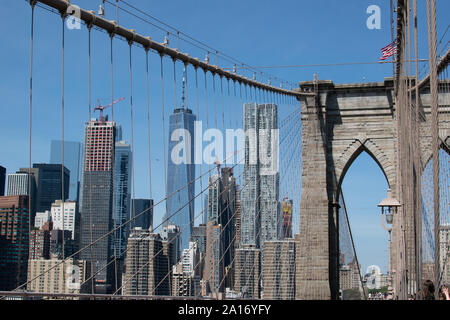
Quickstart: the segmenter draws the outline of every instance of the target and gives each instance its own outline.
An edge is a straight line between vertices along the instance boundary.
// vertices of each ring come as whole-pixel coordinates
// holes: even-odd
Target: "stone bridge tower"
[[[317,96],[302,96],[300,99],[302,111],[303,166],[302,171],[302,191],[300,209],[300,224],[299,249],[296,260],[296,299],[337,299],[339,292],[339,238],[338,223],[339,195],[342,182],[348,168],[361,152],[366,151],[378,164],[385,176],[394,197],[396,197],[398,164],[397,153],[397,123],[395,113],[395,101],[392,78],[386,78],[384,82],[352,84],[335,84],[331,81],[304,82],[300,83],[300,90],[317,91]],[[420,124],[420,141],[423,169],[431,153],[429,119],[429,90],[420,95],[423,118]],[[440,97],[440,136],[443,141],[447,140],[450,133],[449,96]],[[407,242],[406,249],[396,243],[399,231],[403,226],[396,225],[394,220],[392,261],[394,271],[399,257],[404,257],[405,252],[413,253],[415,249],[414,241]],[[406,239],[410,239],[412,230],[406,230]],[[398,283],[401,279],[394,278],[394,288]],[[405,219],[414,219],[411,215]],[[447,99],[445,104],[441,99]],[[410,269],[416,265],[409,265]]]

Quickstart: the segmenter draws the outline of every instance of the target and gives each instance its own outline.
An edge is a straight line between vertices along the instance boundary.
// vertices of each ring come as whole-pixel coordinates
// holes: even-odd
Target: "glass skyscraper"
[[[81,174],[82,154],[82,144],[79,142],[68,141],[64,141],[64,166],[69,169],[70,173],[69,192],[69,199],[73,201],[78,201],[79,199],[80,178]],[[51,140],[50,161],[51,164],[62,164],[62,140]]]
[[[114,201],[113,220],[115,228],[129,220],[130,218],[131,182],[131,168],[132,164],[131,159],[131,146],[124,141],[119,141],[115,143],[114,181]],[[129,231],[129,224],[117,230],[115,234],[115,246],[116,256],[120,256],[126,249],[127,242]]]
[[[194,214],[195,174],[194,153],[194,123],[196,116],[192,114],[192,110],[185,108],[176,108],[169,119],[169,139],[166,194],[168,198],[166,202],[166,219],[167,217],[166,226],[170,223],[179,226],[181,230],[181,250],[188,249],[190,237],[192,233]],[[174,155],[184,160],[177,164],[172,154],[177,152],[173,150],[180,143],[184,144],[183,153]],[[179,141],[172,141],[172,136],[177,129],[182,129],[184,133]]]

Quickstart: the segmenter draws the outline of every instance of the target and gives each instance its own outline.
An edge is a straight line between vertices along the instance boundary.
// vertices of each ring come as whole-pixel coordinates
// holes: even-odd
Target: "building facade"
[[[71,232],[71,239],[75,240],[76,223],[76,219],[77,205],[75,201],[66,201],[56,200],[51,207],[51,214],[53,225],[53,229],[60,230],[66,230]]]
[[[132,202],[132,207],[134,204],[134,210],[132,210],[131,215],[132,217],[136,217],[131,223],[132,228],[139,227],[143,229],[153,229],[153,199],[134,199]]]
[[[180,227],[182,231],[181,235],[180,244],[182,249],[188,248],[190,238],[194,224],[194,206],[195,184],[194,144],[194,123],[196,117],[189,108],[176,108],[169,118],[169,139],[167,171],[167,184],[166,195],[168,198],[166,201],[166,225],[170,224],[174,224]],[[180,143],[184,151],[179,152]]]
[[[242,247],[236,250],[234,274],[235,283],[234,287],[234,291],[241,295],[243,298],[258,299],[260,298],[260,291],[261,287],[260,283],[261,267],[261,258],[260,249],[250,246]]]
[[[25,283],[26,279],[27,268],[29,249],[29,220],[30,216],[28,203],[29,199],[28,196],[8,196],[0,197],[0,291],[10,291]]]
[[[57,200],[67,200],[69,196],[70,172],[66,167],[59,164],[35,163],[33,166],[32,171],[35,176],[36,186],[36,201],[35,203],[37,212],[42,212],[46,210],[50,210],[52,204]],[[20,172],[28,173],[28,168],[21,168]],[[63,188],[64,190],[64,196],[62,196]]]
[[[264,286],[263,299],[281,300],[295,300],[295,258],[296,250],[294,240],[270,241],[266,241],[264,247],[264,262],[263,266],[264,280]]]
[[[136,228],[131,231],[128,241],[125,272],[125,276],[122,282],[124,285],[122,289],[126,295],[170,295],[172,276],[171,274],[173,262],[170,257],[173,246],[166,241],[163,241],[160,235],[140,228]]]
[[[89,293],[91,287],[90,272],[91,268],[88,262],[83,260],[75,260],[71,258],[64,261],[59,259],[30,259],[28,269],[28,280],[30,281],[27,285],[27,289],[32,292],[43,293],[76,293]]]
[[[112,230],[113,198],[113,171],[115,139],[115,123],[112,121],[99,121],[94,119],[86,123],[85,128],[84,156],[83,163],[80,218],[81,229],[80,236],[80,248],[88,247],[87,246]],[[112,291],[113,277],[113,263],[106,267],[112,256],[111,247],[112,236],[110,237],[105,237],[98,241],[92,246],[92,250],[84,250],[80,252],[80,259],[92,263],[94,271],[101,270],[95,277],[96,289],[98,293],[103,292],[103,293]]]
[[[244,183],[245,187],[242,191],[241,238],[241,244],[262,247],[265,241],[279,240],[280,234],[279,185],[278,160],[278,125],[277,106],[273,104],[265,104],[259,105],[255,103],[244,104],[244,129],[246,133],[245,142]]]
[[[120,257],[126,249],[127,240],[129,235],[129,224],[122,227],[118,227],[130,219],[131,183],[132,157],[130,145],[123,141],[117,141],[115,144],[114,181],[114,199],[113,218],[114,228],[119,228],[114,235],[115,241],[111,250],[115,251],[115,256]]]
[[[64,166],[70,171],[69,188],[69,192],[68,199],[79,202],[80,184],[82,165],[82,145],[80,142],[68,141],[64,141],[64,146],[62,140],[52,140],[50,150],[50,164],[62,164],[62,147],[64,147]]]

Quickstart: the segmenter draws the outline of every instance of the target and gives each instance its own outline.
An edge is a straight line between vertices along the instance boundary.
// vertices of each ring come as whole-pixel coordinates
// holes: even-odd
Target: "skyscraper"
[[[29,250],[29,221],[28,196],[18,195],[20,196],[8,196],[0,197],[0,291],[11,291],[26,281],[27,273],[27,266]]]
[[[147,230],[153,227],[153,199],[134,199],[132,202],[132,207],[134,203],[134,212],[130,213],[132,217],[137,216],[137,217],[134,221],[130,223],[132,228],[137,227]]]
[[[8,174],[7,189],[7,196],[16,196],[25,195],[30,196],[29,200],[30,210],[31,208],[30,217],[31,221],[34,221],[36,210],[36,177],[39,170],[31,168],[31,173],[18,171],[17,173],[12,173]]]
[[[80,142],[68,141],[64,141],[64,166],[69,169],[70,173],[69,190],[69,194],[68,198],[73,201],[77,201],[77,203],[79,199],[82,157],[82,145]],[[62,140],[51,140],[50,159],[50,164],[62,164]]]
[[[114,181],[114,206],[113,215],[114,229],[130,219],[131,181],[131,146],[124,141],[119,141],[115,143]],[[116,256],[120,256],[126,249],[126,245],[128,237],[129,224],[119,228],[115,233],[115,244]]]
[[[32,171],[31,178],[31,184],[29,184],[28,177],[28,173],[24,172],[19,172],[17,173],[12,173],[8,174],[7,191],[7,196],[29,195],[29,191],[30,185],[32,190],[31,195],[34,196],[36,186],[35,183],[35,178]]]
[[[295,259],[296,249],[294,239],[287,240],[266,241],[264,247],[264,262],[263,266],[264,280],[264,299],[279,300],[295,300]]]
[[[263,104],[258,106],[258,131],[257,135],[258,139],[258,156],[260,188],[260,198],[259,196],[260,208],[261,236],[259,244],[262,250],[265,241],[279,240],[280,228],[279,191],[279,174],[277,165],[278,157],[278,125],[277,106],[273,104]]]
[[[35,177],[36,185],[36,201],[35,203],[37,212],[43,212],[46,210],[50,210],[52,204],[57,200],[67,200],[69,196],[69,192],[70,172],[64,165],[63,170],[63,177],[62,174],[62,164],[57,164],[37,163],[33,164],[32,173]],[[29,168],[21,168],[19,172],[27,173]],[[62,195],[62,184],[64,178],[64,199]]]
[[[166,218],[168,218],[167,224],[171,223],[179,226],[182,230],[181,237],[181,248],[184,249],[188,248],[191,233],[194,222],[195,169],[195,165],[193,160],[194,154],[194,121],[197,119],[190,109],[184,107],[184,102],[182,107],[175,109],[173,114],[169,117],[169,138],[167,176],[167,187],[166,194],[168,198],[166,202]],[[180,143],[183,147],[183,152],[178,153]]]
[[[218,292],[223,292],[223,285],[224,265],[222,257],[224,251],[221,245],[222,225],[218,224],[213,220],[207,222],[206,231],[206,252],[204,264],[203,276],[204,286],[203,295]]]
[[[136,228],[131,231],[127,245],[126,272],[122,283],[124,284],[122,290],[127,295],[170,295],[170,285],[172,275],[168,275],[172,268],[172,262],[170,258],[172,254],[173,247],[169,242],[163,241],[159,234],[152,233],[148,230],[143,230],[140,228]]]
[[[81,209],[80,213],[81,233],[80,249],[88,246],[91,242],[95,241],[112,230],[113,188],[113,167],[115,144],[115,123],[112,121],[100,121],[93,119],[86,123],[81,195]],[[91,262],[95,272],[102,269],[96,276],[96,291],[97,293],[110,291],[112,282],[112,263],[106,267],[112,255],[111,248],[112,237],[104,237],[93,245],[91,253],[90,248],[85,249],[80,252],[80,259]]]
[[[254,103],[244,104],[244,129],[247,133],[245,139],[245,157],[243,177],[243,185],[241,205],[242,210],[241,215],[241,245],[253,245],[260,249],[266,240],[275,240],[279,239],[280,228],[279,223],[280,217],[278,200],[279,196],[279,175],[277,166],[278,160],[278,141],[277,106],[273,104],[268,104],[258,105]]]

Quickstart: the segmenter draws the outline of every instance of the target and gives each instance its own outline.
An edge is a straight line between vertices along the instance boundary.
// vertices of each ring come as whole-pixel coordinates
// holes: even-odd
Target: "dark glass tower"
[[[68,141],[64,141],[64,165],[68,168],[70,172],[69,193],[69,199],[78,202],[79,198],[80,178],[81,174],[82,152],[82,144],[79,142]],[[50,164],[62,164],[62,141],[58,140],[51,140],[50,159]]]

